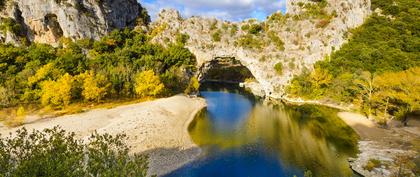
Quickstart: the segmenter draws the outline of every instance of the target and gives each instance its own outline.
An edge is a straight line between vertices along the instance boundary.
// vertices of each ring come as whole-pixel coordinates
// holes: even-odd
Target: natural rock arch
[[[255,80],[255,78],[250,70],[234,57],[224,56],[220,57],[216,57],[212,60],[203,63],[199,69],[198,75],[198,79],[201,81],[222,82],[227,83],[242,83],[248,80]]]

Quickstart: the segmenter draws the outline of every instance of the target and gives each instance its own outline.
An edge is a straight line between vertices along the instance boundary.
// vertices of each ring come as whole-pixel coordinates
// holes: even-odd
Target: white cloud
[[[148,0],[144,2],[140,1],[149,11],[153,19],[159,11],[163,8],[174,8],[179,10],[183,16],[187,17],[195,15],[198,16],[203,16],[214,17],[229,20],[237,21],[249,18],[253,18],[256,17],[262,19],[264,15],[268,15],[272,13],[280,10],[284,10],[286,2],[285,0]]]

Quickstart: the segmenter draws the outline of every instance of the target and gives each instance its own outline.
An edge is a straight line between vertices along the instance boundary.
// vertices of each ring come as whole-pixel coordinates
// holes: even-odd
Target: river
[[[208,107],[200,113],[190,125],[189,130],[192,140],[204,150],[203,155],[198,159],[165,176],[168,177],[279,177],[299,177],[318,176],[345,177],[353,175],[347,160],[350,156],[354,156],[357,151],[357,142],[358,138],[355,132],[337,117],[337,110],[324,107],[311,105],[295,106],[280,103],[274,104],[254,97],[242,89],[230,85],[216,84],[204,84],[201,89],[200,95],[206,99]]]

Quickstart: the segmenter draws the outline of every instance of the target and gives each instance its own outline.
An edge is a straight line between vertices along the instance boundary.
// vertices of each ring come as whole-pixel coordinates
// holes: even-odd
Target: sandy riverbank
[[[93,132],[114,134],[125,133],[130,138],[127,143],[131,148],[131,152],[136,153],[146,153],[150,155],[149,174],[153,174],[162,175],[178,168],[194,159],[199,155],[201,151],[190,139],[187,128],[189,124],[198,112],[206,106],[205,100],[201,98],[190,98],[183,96],[175,96],[173,97],[160,99],[153,101],[119,107],[111,109],[100,109],[78,114],[46,119],[41,119],[28,124],[24,125],[29,130],[33,129],[40,130],[47,128],[51,128],[58,125],[67,131],[75,132],[78,137],[83,138],[87,137]],[[4,135],[14,131],[22,127],[10,128],[1,125],[0,130],[0,134]]]
[[[419,158],[419,153],[420,136],[418,136],[419,127],[406,127],[387,129],[380,128],[374,123],[362,115],[356,113],[346,112],[341,112],[337,115],[360,135],[361,139],[359,142],[359,150],[360,152],[356,158],[350,160],[350,164],[353,170],[367,177],[386,177],[398,174],[401,167],[404,174],[400,174],[400,176],[416,176],[410,171],[417,167],[408,167],[414,159]],[[378,160],[382,163],[380,166],[369,171],[364,168],[368,162],[373,159]],[[414,129],[416,133],[412,133]],[[407,161],[403,159],[410,159]]]

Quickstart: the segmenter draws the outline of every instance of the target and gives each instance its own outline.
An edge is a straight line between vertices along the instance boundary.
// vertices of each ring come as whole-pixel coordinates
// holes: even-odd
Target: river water
[[[356,133],[336,116],[337,111],[329,108],[311,105],[295,106],[286,105],[281,103],[274,104],[255,98],[240,88],[223,85],[206,84],[200,93],[207,101],[208,105],[207,109],[202,111],[189,126],[190,136],[194,142],[204,149],[203,155],[197,160],[167,175],[169,177],[281,177],[322,176],[341,177],[354,176],[347,161],[348,158],[356,153],[357,139]]]

